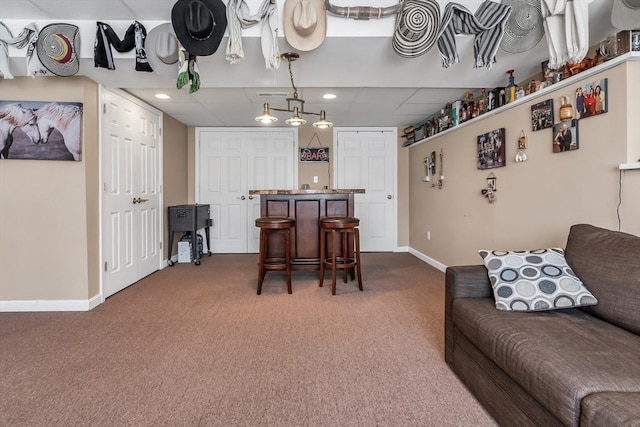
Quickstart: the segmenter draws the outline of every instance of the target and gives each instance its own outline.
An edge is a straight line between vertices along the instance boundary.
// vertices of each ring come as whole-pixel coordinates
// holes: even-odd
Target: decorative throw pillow
[[[527,251],[500,251],[482,250],[478,251],[488,271],[494,294],[496,309],[510,311],[541,311],[593,305],[597,305],[597,300],[586,288],[582,282],[574,273],[565,260],[564,250],[560,248],[550,248]]]

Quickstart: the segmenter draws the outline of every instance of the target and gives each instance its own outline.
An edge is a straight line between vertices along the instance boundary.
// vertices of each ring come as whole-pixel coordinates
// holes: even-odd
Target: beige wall
[[[169,115],[163,113],[163,200],[164,224],[163,229],[165,246],[164,247],[163,260],[168,254],[166,247],[168,243],[168,219],[166,214],[168,206],[179,205],[189,203],[188,190],[188,142],[187,140],[188,128]],[[177,233],[174,237],[174,242],[172,254],[177,253],[177,242],[180,237]]]
[[[87,300],[99,294],[101,277],[99,206],[100,198],[98,128],[98,86],[91,80],[80,77],[40,77],[35,79],[21,78],[0,81],[0,92],[3,100],[83,102],[83,152],[81,162],[34,160],[0,160],[0,180],[3,184],[0,190],[0,301],[44,301]],[[164,114],[164,206],[185,203],[187,199],[187,127]],[[167,226],[165,218],[164,231],[166,242]]]
[[[0,91],[3,100],[58,101],[83,103],[82,161],[18,160],[0,160],[0,268],[0,300],[86,300],[99,292],[98,229],[98,167],[97,84],[81,77],[59,78],[55,77],[27,78],[0,81]]]
[[[618,165],[628,161],[628,153],[637,150],[638,138],[627,140],[628,125],[631,129],[638,120],[627,116],[627,112],[638,108],[639,97],[626,89],[632,73],[637,76],[637,64],[623,64],[552,92],[544,96],[471,123],[409,149],[410,163],[410,247],[444,265],[480,264],[479,249],[513,250],[565,245],[570,224],[587,223],[618,230],[617,214],[619,179],[622,175],[622,202],[620,208],[621,230],[640,236],[640,170],[619,173]],[[579,121],[579,150],[554,154],[551,149],[552,133],[550,129],[532,132],[530,122],[531,104],[553,98],[556,121],[561,96],[570,96],[580,84],[608,77],[609,113]],[[503,127],[506,131],[506,167],[478,171],[476,164],[476,136]],[[438,152],[444,150],[444,186],[440,190],[422,181],[424,173],[423,158],[432,151]],[[486,178],[492,171],[497,177],[496,201],[491,205],[480,192],[486,185]],[[521,129],[528,137],[527,162],[517,163],[513,160]],[[427,230],[431,232],[431,241],[426,238]]]
[[[321,146],[329,149],[329,162],[298,162],[298,185],[309,184],[310,189],[322,189],[326,186],[333,189],[334,185],[332,176],[333,158],[333,131],[331,128],[325,129],[317,129],[313,127],[298,128],[298,148],[313,147],[317,147]],[[313,176],[318,176],[318,183],[313,182]],[[317,139],[314,135],[317,135]]]

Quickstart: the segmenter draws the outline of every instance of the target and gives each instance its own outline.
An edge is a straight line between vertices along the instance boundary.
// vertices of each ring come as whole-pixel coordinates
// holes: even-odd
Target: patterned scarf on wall
[[[34,77],[39,74],[46,75],[46,70],[41,63],[35,51],[35,47],[39,34],[39,30],[36,24],[32,22],[25,26],[18,36],[13,37],[9,28],[0,22],[0,74],[6,79],[13,79],[14,77],[10,71],[8,49],[9,44],[19,49],[27,47],[26,61],[27,63],[27,75]]]
[[[112,46],[119,52],[127,52],[131,50],[135,47],[136,61],[135,70],[149,72],[153,71],[148,62],[144,47],[144,43],[146,36],[146,29],[140,22],[134,21],[127,30],[124,37],[121,41],[110,25],[102,22],[97,22],[97,30],[96,39],[94,45],[94,63],[95,67],[107,68],[114,71],[115,67],[111,46]]]
[[[227,17],[229,33],[229,37],[225,55],[227,60],[232,64],[239,63],[244,57],[242,42],[242,29],[251,27],[263,21],[261,32],[261,42],[263,55],[265,59],[265,64],[267,69],[278,70],[280,63],[280,55],[278,41],[278,15],[277,4],[275,0],[264,0],[256,14],[250,16],[248,4],[243,0],[229,0],[227,7]]]
[[[460,61],[456,47],[455,34],[475,35],[474,48],[475,68],[485,67],[491,70],[492,64],[496,62],[495,56],[502,40],[506,23],[511,11],[511,6],[496,3],[490,0],[486,0],[480,6],[474,15],[462,5],[455,3],[448,3],[445,7],[438,36],[438,48],[441,55],[443,67],[447,68]]]

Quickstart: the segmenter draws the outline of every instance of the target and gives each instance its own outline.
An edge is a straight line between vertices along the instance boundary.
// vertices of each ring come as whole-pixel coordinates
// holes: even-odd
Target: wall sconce
[[[497,180],[496,176],[491,172],[487,178],[486,177],[487,182],[487,186],[481,190],[481,194],[488,199],[489,203],[493,203],[495,200],[495,193],[497,190]]]

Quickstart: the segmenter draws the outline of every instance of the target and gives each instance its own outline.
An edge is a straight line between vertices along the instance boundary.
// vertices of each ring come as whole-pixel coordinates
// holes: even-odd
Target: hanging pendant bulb
[[[292,116],[284,122],[287,124],[294,126],[300,126],[306,124],[306,120],[301,117],[300,118],[298,107],[294,107]]]
[[[263,113],[255,118],[256,121],[266,124],[275,123],[278,119],[270,113],[269,108],[269,104],[265,102],[264,106]]]
[[[317,121],[313,123],[313,126],[317,128],[323,129],[333,127],[333,123],[327,120],[326,119],[326,114],[324,110],[321,110],[320,115],[320,119]]]

